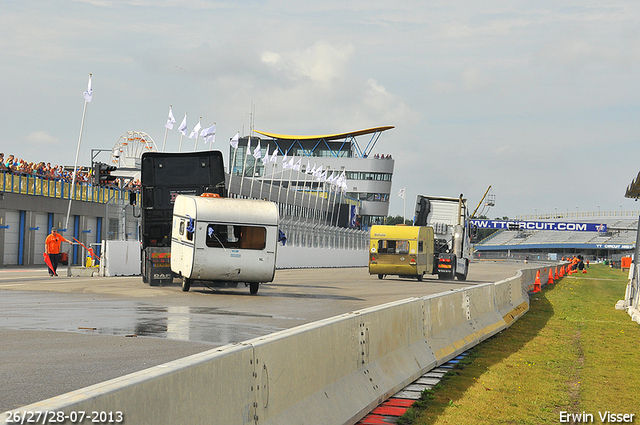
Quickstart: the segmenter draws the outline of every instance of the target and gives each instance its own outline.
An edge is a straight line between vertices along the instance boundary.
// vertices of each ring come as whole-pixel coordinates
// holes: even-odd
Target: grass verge
[[[608,423],[599,416],[606,413],[633,415],[633,423],[640,423],[640,406],[637,401],[640,390],[640,326],[631,321],[627,312],[615,310],[615,303],[624,297],[628,273],[601,265],[592,265],[586,274],[567,276],[530,297],[530,310],[508,329],[473,348],[463,362],[445,377],[437,387],[424,393],[422,398],[397,422],[402,425],[461,424],[550,424],[583,422]]]

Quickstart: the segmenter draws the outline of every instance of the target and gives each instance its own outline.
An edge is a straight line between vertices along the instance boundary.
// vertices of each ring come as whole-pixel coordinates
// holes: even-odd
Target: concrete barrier
[[[536,272],[543,268],[520,271],[514,278],[420,298],[411,298],[327,319],[233,345],[222,347],[69,393],[21,408],[15,411],[122,412],[127,425],[155,423],[263,424],[272,425],[301,423],[310,424],[354,424],[374,407],[430,369],[441,364],[507,327],[528,310],[527,288],[532,287]]]

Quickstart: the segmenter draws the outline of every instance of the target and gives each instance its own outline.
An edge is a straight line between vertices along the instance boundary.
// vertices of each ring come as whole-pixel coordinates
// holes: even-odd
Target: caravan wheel
[[[258,292],[259,286],[259,282],[252,282],[249,284],[250,288],[250,294],[254,295]]]
[[[183,277],[182,282],[182,291],[187,292],[188,292],[190,288],[192,283],[192,279],[189,279],[185,277]]]

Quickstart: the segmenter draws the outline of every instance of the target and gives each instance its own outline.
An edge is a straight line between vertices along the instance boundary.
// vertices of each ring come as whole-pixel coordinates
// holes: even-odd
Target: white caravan
[[[261,282],[270,282],[274,279],[278,233],[278,210],[274,203],[262,200],[221,198],[216,195],[204,194],[200,196],[178,195],[174,203],[171,243],[171,271],[182,278],[182,289],[187,292],[194,281],[201,281],[206,287],[209,283],[214,286],[237,286],[239,282],[243,282],[250,287],[250,293],[255,295]]]

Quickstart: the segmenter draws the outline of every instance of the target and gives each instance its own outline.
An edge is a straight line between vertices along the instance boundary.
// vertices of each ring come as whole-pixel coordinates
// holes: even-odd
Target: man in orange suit
[[[56,227],[52,227],[50,236],[49,234],[45,241],[45,252],[49,257],[51,264],[52,265],[48,265],[49,269],[49,276],[58,276],[56,271],[60,260],[61,243],[64,242],[71,243],[71,242],[58,233]]]

